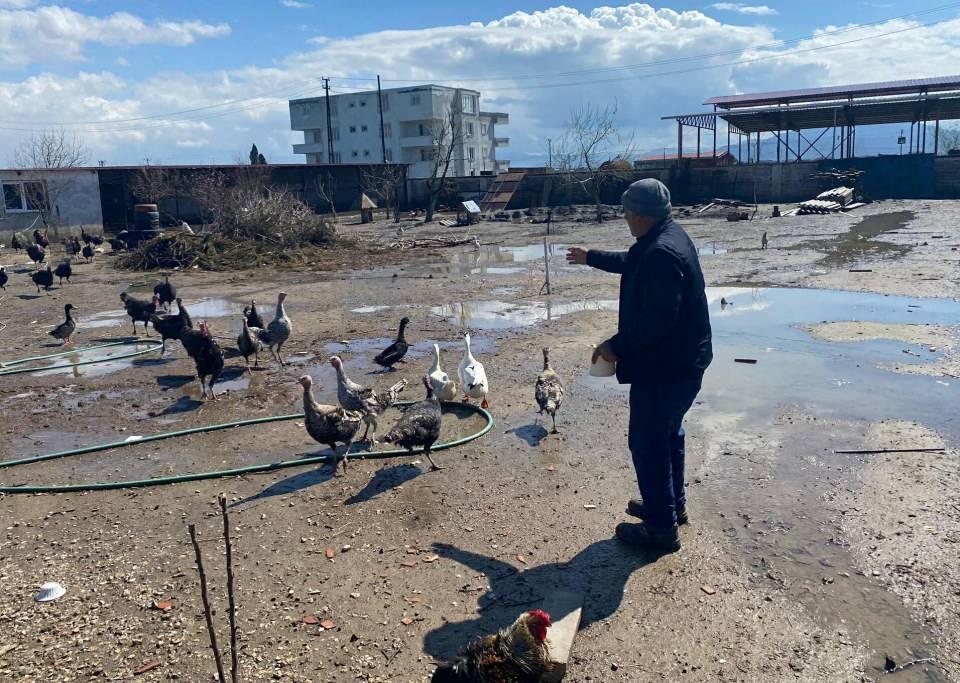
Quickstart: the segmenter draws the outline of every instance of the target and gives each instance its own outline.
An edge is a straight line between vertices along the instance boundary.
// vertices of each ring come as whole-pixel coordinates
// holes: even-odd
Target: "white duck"
[[[485,408],[489,407],[487,396],[489,387],[484,367],[480,362],[475,359],[471,352],[470,335],[466,334],[464,338],[465,344],[465,352],[464,357],[459,366],[458,374],[465,393],[464,402],[469,402],[470,399],[482,399],[481,407]]]
[[[457,389],[456,384],[440,366],[440,350],[438,344],[434,344],[435,358],[432,366],[429,371],[429,379],[431,384],[438,399],[442,401],[450,401],[455,399]]]

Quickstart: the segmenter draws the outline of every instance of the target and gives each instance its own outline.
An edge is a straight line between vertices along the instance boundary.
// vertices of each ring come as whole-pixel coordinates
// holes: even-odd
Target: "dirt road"
[[[417,457],[355,462],[342,478],[316,467],[130,491],[0,497],[0,587],[0,680],[210,680],[213,671],[186,524],[198,524],[224,642],[226,618],[217,493],[228,495],[235,532],[241,656],[245,680],[334,681],[427,681],[435,659],[452,655],[471,637],[504,625],[557,588],[584,593],[584,620],[567,681],[858,681],[879,679],[889,658],[905,669],[883,677],[889,681],[960,681],[957,653],[960,519],[957,401],[958,246],[960,202],[882,202],[842,215],[766,219],[737,223],[697,215],[681,219],[701,249],[714,319],[717,357],[688,421],[688,491],[692,525],[683,529],[683,552],[658,559],[624,549],[611,536],[636,486],[625,445],[626,396],[618,386],[586,377],[589,347],[615,328],[617,280],[563,263],[563,245],[629,246],[622,223],[552,223],[552,296],[541,296],[544,224],[484,223],[474,229],[484,246],[412,251],[381,265],[368,255],[344,254],[339,269],[173,275],[189,310],[232,347],[243,303],[254,297],[268,315],[281,288],[294,326],[287,369],[266,360],[248,379],[238,358],[229,358],[221,401],[201,403],[191,363],[177,343],[159,355],[59,371],[0,376],[0,459],[4,460],[153,433],[300,410],[299,375],[312,374],[318,399],[331,402],[336,392],[329,355],[341,355],[352,378],[381,386],[405,376],[415,399],[436,340],[452,375],[461,357],[460,331],[469,329],[490,378],[495,430],[480,440],[437,456],[446,469],[432,474]],[[152,443],[88,456],[0,470],[2,485],[62,483],[150,477],[287,459],[321,450],[294,421]],[[117,295],[126,288],[148,293],[157,276],[116,272],[108,256],[75,268],[74,283],[36,296],[23,261],[0,249],[0,259],[12,276],[0,308],[4,360],[51,352],[47,335],[69,301],[79,307],[78,347],[131,335]],[[556,436],[536,421],[532,388],[546,344],[568,389]],[[402,315],[411,317],[409,362],[391,375],[375,375],[371,357],[389,342]],[[64,583],[68,594],[56,603],[36,604],[31,596],[46,579]],[[394,225],[342,226],[347,235],[390,242]],[[932,446],[943,453],[838,454],[833,451]],[[404,236],[465,234],[464,229],[408,224]],[[443,439],[476,429],[476,421],[449,421]],[[771,248],[758,248],[766,230]]]

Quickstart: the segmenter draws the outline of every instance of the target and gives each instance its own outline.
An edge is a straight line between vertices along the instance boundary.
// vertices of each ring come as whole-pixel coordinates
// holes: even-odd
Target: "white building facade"
[[[509,138],[497,135],[497,128],[509,124],[508,114],[481,111],[479,91],[433,85],[382,90],[381,98],[383,119],[382,140],[377,90],[329,96],[330,134],[333,144],[332,159],[328,149],[327,97],[293,100],[289,101],[291,129],[304,132],[304,143],[292,146],[295,153],[305,155],[308,164],[389,162],[408,164],[410,178],[431,177],[439,132],[448,129],[452,111],[455,135],[447,134],[447,140],[453,139],[455,144],[448,176],[496,174],[508,170],[510,162],[497,158],[497,150],[509,144]]]

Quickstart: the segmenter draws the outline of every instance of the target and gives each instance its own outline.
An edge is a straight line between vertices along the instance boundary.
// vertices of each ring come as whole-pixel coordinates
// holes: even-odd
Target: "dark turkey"
[[[403,317],[400,322],[397,336],[395,341],[377,356],[373,359],[376,363],[388,369],[392,370],[394,365],[401,362],[408,350],[409,346],[405,338],[405,330],[410,321],[409,317]]]
[[[336,457],[337,444],[342,442],[346,446],[343,456],[343,468],[346,473],[349,451],[364,417],[360,412],[348,411],[338,406],[318,404],[312,396],[312,378],[307,374],[298,379],[303,389],[304,421],[307,433],[317,442],[329,446]],[[336,461],[334,461],[334,472],[336,472]]]
[[[37,266],[45,260],[45,251],[42,246],[34,244],[26,245],[26,250],[30,258]]]
[[[242,322],[242,329],[237,339],[238,349],[245,360],[246,368],[247,372],[251,372],[250,367],[249,358],[252,354],[255,358],[255,367],[259,367],[259,352],[263,350],[263,344],[260,339],[261,330],[254,327],[250,327],[246,315]]]
[[[131,296],[124,292],[119,295],[127,313],[131,318],[133,325],[133,334],[136,335],[136,323],[140,322],[144,323],[145,333],[149,336],[148,324],[155,313],[157,308],[157,300],[155,296],[148,302]]]
[[[48,293],[53,284],[53,272],[48,264],[46,270],[39,270],[31,274],[31,278],[37,287],[37,293],[40,294],[40,288],[43,287]]]
[[[176,300],[177,296],[176,288],[169,282],[169,275],[165,275],[164,282],[156,284],[153,290],[154,294],[158,299],[159,304],[168,309],[170,304]]]
[[[412,452],[414,448],[421,447],[431,466],[433,471],[441,469],[434,461],[431,454],[432,447],[439,437],[442,420],[441,405],[426,375],[422,381],[427,391],[425,400],[412,404],[405,409],[396,424],[383,438],[384,442],[396,444]]]
[[[44,233],[43,235],[39,230],[34,230],[33,236],[35,244],[39,245],[45,249],[49,246],[49,241]]]
[[[155,314],[151,316],[150,321],[156,331],[161,335],[162,342],[161,357],[165,352],[165,344],[168,339],[174,339],[179,340],[186,329],[192,329],[192,320],[183,305],[182,300],[178,298],[176,301],[179,309],[177,314],[173,314],[161,315]]]
[[[6,272],[4,267],[0,267],[0,289],[5,290],[6,285],[9,279],[9,277]]]
[[[186,330],[182,332],[181,342],[190,357],[194,360],[198,378],[201,384],[202,398],[207,398],[209,389],[209,397],[213,400],[217,399],[214,389],[214,385],[222,372],[224,365],[224,358],[222,350],[218,343],[213,339],[205,322],[201,322],[198,330]],[[209,377],[209,384],[204,380]]]
[[[81,253],[82,247],[78,238],[74,236],[73,238],[67,241],[67,250],[71,255],[76,256]]]
[[[86,259],[88,263],[92,261],[95,255],[94,250],[90,244],[86,244],[82,249],[82,256]]]
[[[72,316],[72,312],[74,309],[74,305],[67,303],[64,308],[65,316],[65,321],[49,332],[49,335],[57,339],[63,340],[65,346],[72,344],[72,336],[76,329],[76,323]]]
[[[72,268],[69,258],[62,262],[63,263],[58,264],[53,274],[59,278],[59,284],[62,286],[63,279],[66,279],[69,284],[72,273]]]
[[[250,305],[244,308],[244,316],[247,321],[247,325],[252,328],[263,329],[265,328],[264,322],[257,309],[255,300],[251,300]]]
[[[17,253],[25,248],[26,245],[24,240],[19,233],[14,233],[11,239],[11,246],[15,251]]]
[[[91,245],[100,246],[103,242],[103,235],[92,234],[86,233],[83,227],[81,225],[81,237],[84,243],[88,245],[93,244]]]

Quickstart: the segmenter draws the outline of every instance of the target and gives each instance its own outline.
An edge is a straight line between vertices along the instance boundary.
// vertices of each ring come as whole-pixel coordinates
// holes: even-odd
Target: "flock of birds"
[[[14,234],[11,240],[11,246],[17,254],[24,250],[38,269],[29,275],[39,294],[42,289],[48,293],[54,283],[54,278],[58,278],[60,286],[65,279],[69,284],[73,271],[71,258],[81,254],[89,264],[95,257],[97,248],[103,244],[105,238],[101,235],[86,233],[82,227],[80,237],[74,236],[66,240],[66,250],[69,255],[53,268],[48,264],[44,270],[42,266],[46,261],[50,244],[46,231],[34,230],[32,243],[18,233]],[[9,281],[9,275],[4,268],[0,266],[0,289],[5,289]],[[112,237],[109,241],[115,251],[124,248],[126,244],[121,240]]]

